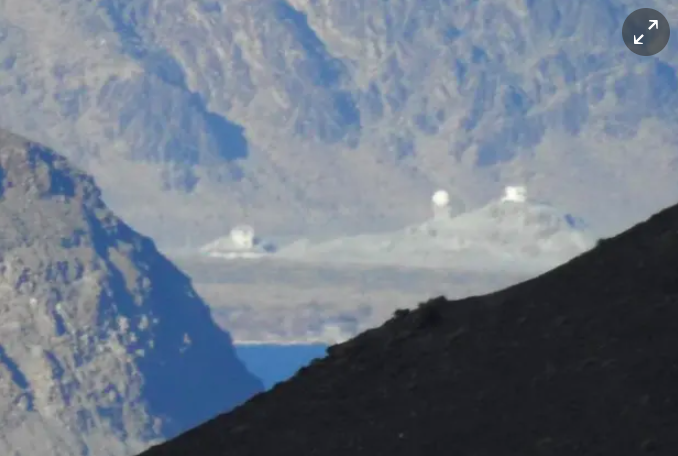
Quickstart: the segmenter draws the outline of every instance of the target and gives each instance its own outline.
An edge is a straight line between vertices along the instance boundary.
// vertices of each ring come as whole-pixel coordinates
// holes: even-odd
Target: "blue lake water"
[[[252,345],[242,345],[236,344],[235,349],[238,356],[252,373],[262,380],[267,390],[277,383],[289,379],[302,367],[306,366],[315,358],[325,357],[327,345],[321,344],[297,345],[276,345],[272,344]]]

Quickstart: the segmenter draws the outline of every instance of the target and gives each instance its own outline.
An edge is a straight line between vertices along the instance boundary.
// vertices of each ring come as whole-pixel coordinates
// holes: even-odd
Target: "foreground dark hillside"
[[[494,294],[451,302],[438,298],[409,313],[402,312],[382,326],[330,349],[330,355],[268,393],[259,395],[231,413],[219,417],[167,443],[145,452],[143,456],[312,456],[382,456],[447,455],[472,456],[537,455],[674,455],[678,446],[678,207],[672,207],[565,265],[535,279]]]

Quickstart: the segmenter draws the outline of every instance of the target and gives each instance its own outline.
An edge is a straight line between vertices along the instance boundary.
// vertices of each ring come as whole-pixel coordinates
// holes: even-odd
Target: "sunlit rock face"
[[[134,231],[107,208],[93,179],[47,148],[0,130],[0,454],[16,456],[83,456],[88,455],[121,456],[133,454],[153,443],[173,436],[236,406],[263,388],[236,358],[229,334],[217,328],[206,305],[194,291],[189,278],[158,252],[152,240]]]

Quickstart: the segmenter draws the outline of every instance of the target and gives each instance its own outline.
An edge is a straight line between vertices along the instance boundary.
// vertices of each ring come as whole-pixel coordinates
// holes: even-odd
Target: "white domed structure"
[[[230,237],[233,243],[234,247],[245,250],[250,249],[254,247],[255,239],[255,234],[254,230],[251,226],[245,225],[241,225],[233,228],[230,233]]]
[[[231,229],[229,235],[217,239],[207,244],[200,248],[200,252],[208,256],[229,259],[236,259],[259,258],[275,253],[278,249],[274,244],[263,241],[255,236],[255,232],[254,228],[248,225],[239,225]]]
[[[438,219],[443,218],[449,218],[450,214],[450,196],[448,192],[444,190],[438,190],[433,194],[431,199],[433,211],[434,218]]]
[[[506,186],[505,191],[502,201],[517,202],[525,202],[527,198],[526,193],[526,188],[523,186]]]
[[[450,201],[450,196],[448,192],[444,190],[438,190],[433,194],[432,198],[432,202],[434,206],[441,207],[445,207],[449,205]]]

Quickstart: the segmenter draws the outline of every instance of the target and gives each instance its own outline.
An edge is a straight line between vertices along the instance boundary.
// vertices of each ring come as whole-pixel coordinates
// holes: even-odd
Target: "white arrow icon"
[[[634,44],[638,45],[639,44],[644,44],[640,41],[644,36],[645,35],[640,35],[640,37],[636,38],[635,34],[634,36]]]
[[[658,20],[649,20],[651,23],[650,28],[649,26],[648,30],[652,30],[653,27],[657,28],[658,31]]]

